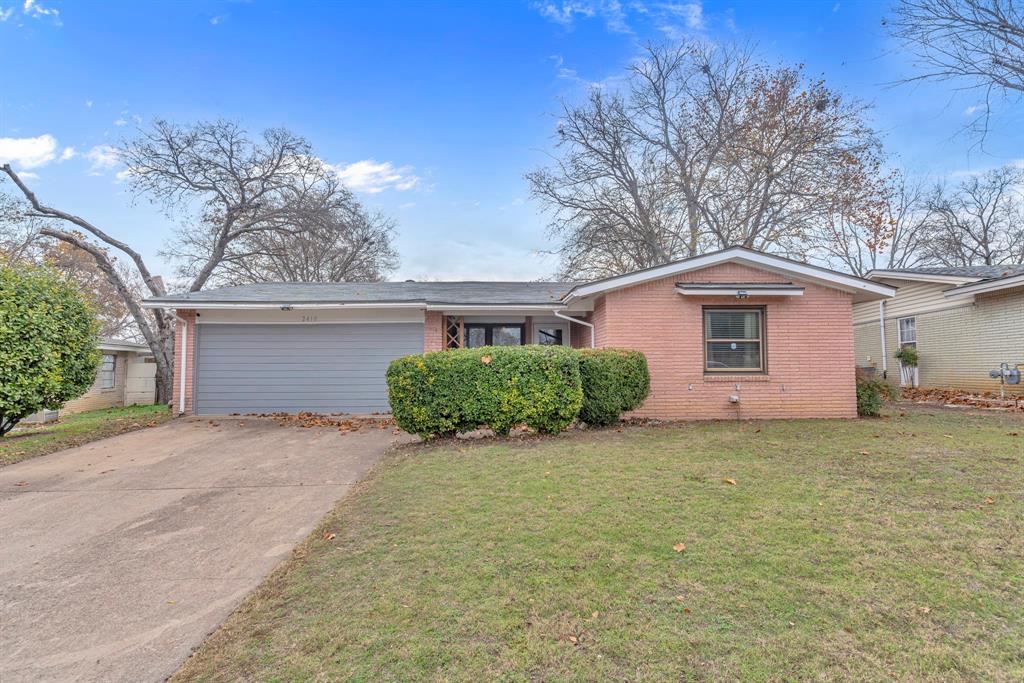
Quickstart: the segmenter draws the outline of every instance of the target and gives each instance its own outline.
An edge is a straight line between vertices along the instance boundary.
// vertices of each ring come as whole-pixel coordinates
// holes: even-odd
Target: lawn
[[[0,467],[119,434],[156,425],[170,419],[171,413],[166,405],[152,405],[107,409],[87,412],[62,417],[58,422],[39,426],[26,425],[20,426],[0,439]]]
[[[331,513],[309,539],[186,663],[173,680],[329,681],[862,680],[1024,681],[1024,419],[1008,415],[915,410],[874,420],[713,423],[621,428],[515,441],[449,442],[401,447]]]

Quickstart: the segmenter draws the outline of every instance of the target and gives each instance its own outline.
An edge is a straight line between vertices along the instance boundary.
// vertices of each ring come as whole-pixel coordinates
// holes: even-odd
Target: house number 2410
[[[308,322],[318,322],[318,315],[301,315],[301,322],[307,323]]]

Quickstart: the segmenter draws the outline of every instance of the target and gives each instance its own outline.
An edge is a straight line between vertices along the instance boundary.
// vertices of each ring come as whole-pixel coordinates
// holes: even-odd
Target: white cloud
[[[113,125],[120,127],[127,125],[128,121],[122,117],[117,118],[114,122],[113,120]]]
[[[544,17],[568,29],[572,28],[576,18],[590,19],[596,16],[604,20],[607,29],[612,32],[619,33],[627,33],[631,32],[626,20],[626,13],[620,0],[563,0],[559,3],[555,0],[546,0],[534,3],[534,8]],[[637,3],[634,3],[633,8],[643,7]]]
[[[89,170],[91,175],[100,175],[102,171],[111,169],[119,164],[119,157],[116,149],[108,145],[97,145],[84,154],[91,163]]]
[[[61,23],[59,15],[59,10],[45,7],[40,4],[35,0],[25,0],[23,6],[23,13],[27,16],[39,19],[39,18],[50,17],[55,24],[60,27]]]
[[[22,168],[33,168],[45,165],[56,158],[57,140],[51,135],[46,134],[31,138],[0,138],[0,163],[13,163]]]
[[[18,174],[21,179],[26,180],[39,180],[39,175],[33,172],[27,171],[19,171]]]
[[[701,3],[686,3],[682,4],[668,3],[658,5],[659,9],[663,10],[667,13],[682,18],[689,29],[696,30],[701,30],[705,28],[703,9]]]
[[[65,147],[60,156],[58,161],[63,162],[69,160],[77,156],[76,150],[72,147]]]
[[[966,108],[964,112],[964,116],[971,116],[977,112],[981,107],[977,105],[973,105]]]
[[[5,22],[13,15],[15,7],[13,6],[5,10],[0,6],[0,22]]]
[[[217,15],[210,18],[209,23],[214,26],[219,25],[225,21],[227,15]]]
[[[91,109],[93,105],[93,101],[91,100],[86,100],[84,104],[85,104],[85,107]]]
[[[412,173],[412,168],[408,166],[396,167],[390,162],[378,162],[372,158],[345,165],[336,165],[332,167],[335,172],[345,185],[355,191],[374,194],[391,189],[398,191],[406,191],[412,189],[420,182],[420,178]]]

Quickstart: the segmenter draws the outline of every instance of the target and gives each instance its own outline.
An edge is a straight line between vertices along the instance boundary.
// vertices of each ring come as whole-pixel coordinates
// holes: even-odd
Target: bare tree
[[[309,142],[283,129],[270,129],[255,141],[236,124],[224,121],[202,122],[189,126],[179,126],[157,119],[151,129],[124,143],[119,150],[126,167],[125,176],[136,196],[157,202],[176,215],[195,211],[197,215],[182,230],[180,238],[194,248],[189,250],[181,271],[189,275],[188,291],[198,291],[214,277],[239,245],[261,233],[299,234],[306,229],[307,218],[347,210],[352,199],[331,169],[313,154]],[[64,242],[89,254],[123,300],[138,329],[153,352],[157,367],[157,401],[167,403],[171,399],[175,318],[165,310],[145,311],[130,281],[120,273],[111,252],[126,256],[149,297],[166,295],[164,280],[154,275],[139,252],[83,218],[42,203],[9,164],[0,167],[13,182],[32,208],[30,217],[46,219],[38,234]]]
[[[987,131],[994,96],[1016,102],[1024,95],[1024,6],[1014,0],[899,0],[892,25],[893,31],[916,55],[921,74],[908,80],[956,80],[966,88],[979,91],[984,99],[984,106],[977,124],[982,135]]]
[[[826,265],[862,276],[874,269],[912,268],[926,263],[925,245],[934,226],[935,216],[925,182],[919,179],[910,180],[902,172],[894,171],[887,175],[877,172],[866,176],[859,174],[837,187],[835,205],[825,216],[809,244],[808,258],[823,261]]]
[[[210,284],[227,285],[274,281],[309,282],[382,281],[397,265],[398,257],[392,245],[395,225],[391,219],[379,213],[370,212],[347,190],[340,188],[339,193],[343,195],[344,206],[330,211],[317,210],[299,211],[303,225],[285,230],[271,230],[251,232],[232,242],[225,251],[225,256],[209,280]],[[209,252],[216,237],[208,232],[192,231],[162,253],[185,264],[199,263],[197,255]],[[187,268],[179,273],[185,277],[190,274]]]
[[[552,165],[527,175],[534,195],[542,200],[552,216],[550,231],[560,242],[563,275],[582,277],[611,274],[646,267],[707,250],[737,245],[794,254],[803,252],[808,235],[834,203],[834,191],[842,177],[858,172],[865,175],[879,157],[879,144],[864,120],[865,106],[845,100],[818,80],[807,79],[800,67],[772,67],[756,62],[750,47],[720,46],[688,41],[673,47],[649,46],[645,58],[630,68],[627,91],[622,95],[592,91],[587,101],[577,106],[564,105],[556,157]]]
[[[953,189],[940,186],[936,188],[930,202],[931,211],[935,213],[935,225],[923,250],[926,258],[949,266],[994,265],[1024,263],[1024,169],[1012,166],[1003,166],[978,175],[969,176]]]

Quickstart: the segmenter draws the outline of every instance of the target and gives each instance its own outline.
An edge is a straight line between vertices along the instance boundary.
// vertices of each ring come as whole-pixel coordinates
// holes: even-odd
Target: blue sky
[[[592,83],[613,83],[646,41],[688,36],[755,42],[765,60],[802,64],[833,86],[874,105],[873,119],[895,161],[914,173],[943,178],[1024,158],[1024,115],[1002,111],[983,151],[959,133],[978,97],[944,84],[890,87],[885,84],[915,73],[909,58],[887,36],[881,24],[888,2],[729,2],[571,1],[302,3],[296,2],[61,2],[57,0],[0,0],[0,44],[6,59],[0,77],[0,158],[24,170],[42,200],[86,217],[137,246],[168,276],[172,269],[155,255],[177,224],[143,202],[133,206],[106,147],[156,116],[180,122],[219,117],[238,120],[253,130],[281,124],[308,138],[322,158],[340,167],[363,201],[397,219],[402,264],[394,278],[533,279],[550,275],[555,268],[541,208],[530,199],[523,174],[542,163],[551,149],[560,99],[578,100]]]

